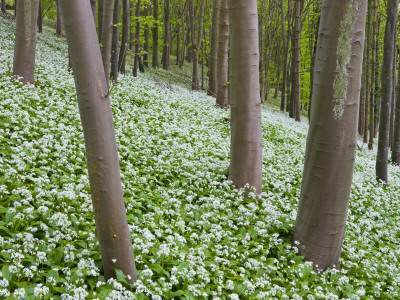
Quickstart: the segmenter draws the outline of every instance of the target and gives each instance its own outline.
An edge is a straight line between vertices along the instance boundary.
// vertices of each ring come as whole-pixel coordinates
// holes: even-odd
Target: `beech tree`
[[[307,141],[301,193],[293,239],[299,250],[299,255],[304,256],[306,261],[312,261],[318,268],[323,270],[329,267],[339,267],[339,261],[344,235],[350,191],[354,167],[358,125],[358,109],[361,84],[362,57],[364,44],[366,9],[367,2],[363,0],[341,0],[335,1],[323,0],[315,65],[315,74],[310,125]]]
[[[110,77],[109,74],[110,74],[111,54],[112,35],[113,31],[113,20],[114,0],[103,0],[103,13],[101,35],[101,51],[103,63],[104,71],[106,77],[107,85],[108,85]]]
[[[15,42],[13,66],[13,76],[18,76],[23,77],[19,80],[24,83],[34,83],[35,56],[36,48],[37,27],[37,23],[39,0],[33,0],[29,1],[18,1],[16,8],[20,13],[17,14],[16,21],[16,29]]]
[[[108,89],[92,12],[90,2],[79,0],[60,0],[61,7],[74,73],[77,94],[86,148],[86,154],[93,208],[101,253],[105,279],[115,278],[115,268],[121,269],[128,278],[129,282],[133,283],[137,278],[130,234],[127,222],[121,183],[117,149]]]
[[[5,0],[1,0],[1,11],[4,13],[6,13],[6,1]]]
[[[389,144],[391,105],[393,94],[393,60],[395,53],[394,40],[395,42],[395,31],[397,20],[398,8],[399,0],[387,0],[387,14],[386,27],[384,41],[384,48],[381,78],[382,89],[381,102],[381,112],[379,130],[378,149],[376,163],[376,175],[377,179],[385,183],[388,181],[387,167]]]
[[[118,46],[120,34],[119,30],[119,26],[121,7],[121,0],[114,0],[113,23],[112,41],[111,46],[111,63],[110,80],[117,82],[118,78],[119,69],[118,68]]]
[[[130,5],[129,0],[122,0],[122,12],[123,12],[121,45],[120,50],[118,61],[118,68],[119,72],[124,73],[125,73],[125,69],[126,55],[128,50],[129,42],[130,19]]]
[[[222,108],[226,108],[228,105],[228,51],[229,29],[229,21],[228,0],[220,0],[220,6],[219,13],[220,11],[219,22],[219,31],[218,35],[219,39],[218,44],[218,49],[217,72],[217,92],[216,103]]]
[[[152,30],[153,45],[152,52],[152,67],[155,68],[159,66],[158,52],[159,50],[158,42],[159,36],[159,30],[158,23],[159,11],[158,0],[153,0],[153,16],[154,22]]]
[[[217,93],[217,53],[219,37],[219,14],[220,4],[221,0],[213,0],[212,5],[213,5],[212,10],[212,22],[210,47],[209,66],[209,83],[208,94],[215,97]]]
[[[261,193],[262,187],[262,147],[261,124],[261,106],[259,80],[259,54],[258,31],[257,0],[228,0],[229,9],[230,31],[230,55],[231,59],[230,74],[230,85],[231,123],[231,153],[229,174],[229,178],[237,188],[241,188],[248,184],[256,189],[256,193]]]

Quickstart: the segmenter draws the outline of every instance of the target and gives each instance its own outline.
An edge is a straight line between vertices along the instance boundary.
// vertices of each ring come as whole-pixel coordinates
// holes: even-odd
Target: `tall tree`
[[[38,32],[41,33],[42,33],[43,25],[43,19],[42,4],[42,0],[39,0],[38,16],[37,21]]]
[[[230,32],[230,55],[231,59],[230,74],[230,87],[231,123],[231,156],[230,163],[229,178],[237,188],[241,188],[248,184],[256,188],[256,193],[261,193],[262,187],[262,147],[261,124],[261,107],[259,81],[259,54],[258,31],[257,0],[228,0],[229,10]]]
[[[376,162],[376,175],[377,179],[385,183],[388,181],[387,167],[389,144],[390,123],[393,83],[393,60],[395,53],[394,40],[395,42],[395,31],[397,20],[398,8],[399,0],[387,0],[387,14],[386,27],[384,39],[384,48],[381,78],[382,89],[381,90],[381,103],[379,132],[377,157]]]
[[[400,165],[400,59],[399,62],[397,80],[397,85],[396,90],[397,88],[396,99],[395,120],[394,128],[393,145],[392,154],[391,159],[392,157],[392,162],[397,165]]]
[[[74,73],[77,95],[85,141],[87,162],[94,215],[99,242],[105,279],[115,277],[115,268],[121,269],[128,277],[129,282],[134,282],[137,278],[133,253],[132,243],[126,216],[121,183],[117,149],[108,89],[98,42],[90,1],[74,0],[60,0],[61,6]]]
[[[199,52],[203,31],[203,22],[204,10],[205,0],[201,0],[200,6],[200,10],[199,14],[198,23],[199,24],[197,32],[197,36],[196,38],[195,13],[194,4],[194,0],[188,0],[189,8],[190,24],[191,38],[192,52],[193,50],[192,57],[193,66],[192,77],[192,90],[198,90],[200,86],[199,85],[198,63],[199,59]]]
[[[293,60],[294,66],[294,99],[293,103],[294,107],[294,116],[296,121],[300,121],[300,96],[301,98],[300,89],[300,55],[301,49],[300,45],[301,37],[301,22],[300,18],[301,16],[301,12],[302,0],[295,0],[295,16],[294,39],[295,42],[293,46],[294,50],[294,62]]]
[[[282,33],[283,53],[283,79],[282,86],[281,99],[281,103],[280,110],[283,112],[285,109],[286,95],[287,72],[288,49],[288,42],[286,37],[286,33],[285,24],[286,26],[285,20],[285,16],[284,1],[281,1],[280,8],[282,24],[281,23]]]
[[[136,5],[135,15],[136,19],[135,26],[135,42],[134,40],[135,48],[134,63],[133,72],[133,76],[136,77],[139,66],[140,60],[140,16],[141,4],[141,0],[137,0]]]
[[[1,11],[4,13],[6,13],[6,1],[5,0],[1,0]]]
[[[153,0],[153,17],[154,21],[152,31],[153,46],[152,51],[152,67],[155,68],[159,66],[159,60],[158,56],[159,50],[158,42],[159,38],[159,28],[158,24],[159,12],[158,0]]]
[[[24,13],[17,13],[16,24],[16,30],[14,54],[13,67],[13,76],[18,76],[23,77],[19,80],[24,83],[34,83],[35,54],[36,50],[37,23],[39,0],[33,0],[29,1],[17,1],[17,10]]]
[[[122,5],[123,6],[122,10],[123,14],[122,27],[122,31],[121,44],[118,63],[118,69],[121,73],[125,73],[125,68],[126,56],[129,44],[129,40],[130,20],[130,4],[129,0],[123,0]]]
[[[118,44],[120,35],[119,28],[120,17],[121,7],[121,0],[115,0],[114,4],[113,21],[112,43],[111,48],[112,53],[111,54],[111,65],[110,80],[111,80],[117,83],[119,70],[118,69]]]
[[[170,22],[169,24],[170,18],[170,0],[165,0],[164,3],[164,44],[162,58],[163,69],[168,71],[169,65],[169,61],[170,49],[169,45],[170,33]]]
[[[62,32],[62,19],[61,14],[59,1],[61,0],[56,0],[56,16],[57,14],[56,21],[56,32],[57,36],[62,37],[63,33]]]
[[[366,0],[323,0],[316,57],[315,72],[316,79],[314,83],[311,117],[306,149],[302,186],[298,212],[294,232],[293,241],[297,245],[300,254],[323,270],[329,267],[339,267],[339,261],[344,235],[350,191],[354,167],[357,137],[358,109],[361,84],[362,58],[365,34]]]
[[[110,72],[111,54],[111,48],[113,28],[113,20],[114,0],[104,0],[103,6],[104,4],[103,11],[103,21],[101,35],[101,51],[103,63],[104,71],[106,78],[107,84],[109,83],[110,75],[109,77]]]
[[[98,6],[97,23],[98,27],[97,34],[98,32],[99,41],[101,44],[102,32],[103,27],[104,9],[104,5],[106,0],[98,0]]]
[[[370,119],[369,126],[370,134],[369,138],[368,147],[371,151],[373,148],[373,144],[375,129],[375,94],[376,82],[375,75],[376,77],[377,45],[377,0],[373,0],[373,5],[372,10],[373,16],[372,31],[373,29],[372,42],[372,47],[371,70],[371,75],[370,98]]]
[[[149,51],[150,47],[149,38],[149,26],[147,20],[146,21],[144,28],[144,49],[143,60],[143,64],[145,68],[149,68]],[[145,8],[144,9],[145,13],[145,17],[148,17],[150,14],[151,13],[150,4],[146,4]]]
[[[221,0],[219,12],[220,12],[219,21],[219,31],[218,38],[219,36],[218,49],[217,72],[217,94],[216,103],[222,108],[226,108],[228,105],[228,51],[229,29],[229,19],[228,0]]]
[[[92,11],[94,19],[95,21],[96,19],[96,14],[97,0],[90,0],[91,4]]]
[[[217,93],[217,58],[219,35],[219,14],[220,4],[221,0],[213,0],[212,4],[213,6],[212,11],[211,38],[210,45],[209,68],[209,83],[208,94],[215,97]]]

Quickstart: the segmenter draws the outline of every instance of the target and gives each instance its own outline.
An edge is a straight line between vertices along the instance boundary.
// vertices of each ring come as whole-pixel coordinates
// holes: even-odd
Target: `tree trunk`
[[[199,77],[198,70],[199,50],[202,37],[203,30],[203,26],[204,6],[205,2],[206,1],[202,0],[200,5],[199,22],[198,34],[196,39],[195,17],[194,4],[194,0],[188,0],[189,7],[189,11],[191,31],[191,37],[193,54],[192,57],[193,62],[192,83],[192,90],[199,90]]]
[[[368,3],[368,10],[366,30],[367,32],[367,36],[365,44],[366,44],[366,49],[364,58],[365,64],[365,82],[366,80],[365,87],[366,92],[365,90],[364,119],[364,128],[363,143],[366,144],[368,143],[368,130],[370,130],[370,126],[368,124],[368,117],[370,97],[370,73],[369,75],[370,67],[370,62],[371,30],[371,20],[372,2],[369,0]]]
[[[170,34],[169,25],[170,12],[169,10],[170,4],[169,0],[165,0],[164,5],[164,40],[163,59],[163,68],[164,70],[168,70],[169,66],[169,57],[170,53],[169,44],[169,38]]]
[[[152,53],[152,67],[155,68],[159,66],[159,60],[158,56],[159,50],[159,46],[158,42],[159,38],[158,17],[159,13],[158,2],[158,0],[153,0],[153,18],[155,22],[154,23],[152,30],[153,46]]]
[[[119,28],[120,17],[121,5],[121,0],[115,0],[114,4],[113,19],[113,26],[112,39],[111,52],[112,50],[111,59],[111,65],[110,80],[114,82],[115,84],[118,80],[118,72],[119,74],[118,65],[118,44],[120,35]]]
[[[141,0],[137,0],[136,7],[135,15],[136,19],[135,26],[135,39],[134,43],[135,47],[134,63],[133,72],[133,76],[136,77],[139,66],[140,45],[140,14]]]
[[[101,51],[103,62],[104,71],[106,78],[107,86],[109,83],[110,74],[111,52],[112,35],[113,29],[113,20],[114,0],[104,0],[103,15],[102,33],[101,38]]]
[[[130,18],[130,5],[129,0],[123,0],[122,4],[123,6],[123,10],[122,8],[123,14],[122,29],[121,46],[119,56],[118,64],[118,68],[121,73],[125,74],[125,68],[126,56],[129,44],[129,40]]]
[[[17,10],[22,13],[17,13],[16,24],[16,30],[14,54],[13,67],[13,76],[19,76],[21,82],[34,84],[35,54],[36,49],[37,23],[39,0],[33,0],[29,1],[17,1]]]
[[[393,83],[393,60],[395,53],[394,49],[395,31],[397,20],[397,16],[399,0],[387,0],[387,14],[386,27],[384,41],[384,49],[381,76],[381,82],[382,86],[381,95],[381,103],[379,131],[378,146],[376,165],[376,176],[378,181],[381,181],[386,184],[388,180],[387,167],[389,144],[390,125],[391,107]]]
[[[96,20],[96,8],[97,0],[90,0],[91,4],[91,7],[93,15],[94,20]]]
[[[228,108],[228,51],[229,29],[229,17],[228,0],[221,0],[219,12],[220,12],[219,21],[219,31],[218,35],[219,39],[218,47],[217,70],[217,92],[216,103],[222,108]]]
[[[62,21],[60,6],[59,0],[56,0],[56,16],[57,14],[56,23],[56,34],[58,37],[62,37],[63,36]]]
[[[375,84],[376,62],[376,57],[377,25],[377,0],[372,0],[374,1],[373,14],[373,31],[372,48],[371,71],[371,79],[370,102],[370,120],[369,127],[370,133],[368,147],[371,151],[373,148],[373,144],[375,129],[375,90],[376,82]]]
[[[300,90],[300,55],[301,47],[300,49],[301,31],[301,23],[300,19],[301,13],[301,0],[296,0],[295,7],[295,33],[294,56],[294,64],[295,62],[294,71],[294,90],[295,88],[294,95],[294,116],[296,121],[300,122],[300,102],[301,104],[300,97],[301,97]]]
[[[128,282],[133,283],[137,279],[131,239],[127,221],[122,191],[117,149],[112,115],[103,66],[91,7],[89,1],[75,0],[60,0],[61,6],[74,73],[77,94],[84,135],[91,193],[97,233],[101,252],[105,279],[116,278],[115,269],[121,269],[128,278]]]
[[[314,83],[313,105],[307,142],[300,201],[294,232],[293,241],[299,251],[299,255],[304,256],[306,261],[312,261],[320,271],[329,268],[339,268],[339,261],[344,235],[356,150],[358,115],[358,108],[361,84],[362,56],[364,44],[365,30],[366,0],[323,0],[315,68],[316,79]]]
[[[287,74],[287,70],[288,50],[288,45],[286,35],[285,22],[285,18],[284,1],[281,1],[281,13],[282,23],[281,25],[282,29],[282,33],[283,53],[283,80],[282,84],[281,101],[281,105],[280,110],[283,112],[285,110],[286,94]]]
[[[38,16],[37,21],[38,32],[42,34],[43,22],[42,16],[43,18],[42,11],[42,0],[39,0]]]
[[[258,27],[259,33],[259,49],[260,57],[259,70],[260,76],[259,74],[260,88],[260,95],[261,103],[265,102],[266,87],[265,83],[268,78],[266,78],[265,73],[265,52],[266,44],[270,41],[265,41],[264,27],[265,25],[264,19],[265,19],[264,1],[260,1],[259,25]]]
[[[230,163],[229,178],[233,183],[236,188],[242,188],[247,184],[256,189],[256,193],[260,194],[262,190],[262,146],[261,123],[261,107],[259,85],[259,56],[257,2],[256,0],[229,0],[229,17],[231,30],[230,49],[231,64],[230,69],[230,86],[231,90],[230,94],[231,114],[231,156]]]
[[[98,22],[98,31],[99,43],[101,43],[102,33],[103,27],[104,9],[104,5],[107,0],[98,0],[98,16],[97,14]]]
[[[150,48],[149,41],[149,27],[147,23],[146,23],[144,27],[144,46],[143,63],[144,67],[148,69],[149,67],[149,46]],[[150,4],[146,4],[146,6],[144,10],[145,11],[145,15],[147,18],[150,14]]]
[[[393,74],[392,93],[391,108],[390,127],[389,146],[392,150],[393,146],[394,128],[395,109],[396,99],[396,92],[397,74],[396,70],[397,62],[397,25],[396,23],[395,29],[395,33],[393,47],[394,47],[393,64],[392,72]]]
[[[217,58],[219,38],[219,16],[220,4],[221,0],[213,0],[212,22],[211,33],[210,49],[209,66],[209,84],[208,95],[216,97],[217,93]]]
[[[4,13],[6,13],[6,1],[5,0],[1,0],[1,11]]]
[[[397,165],[400,165],[400,59],[399,62],[397,80],[397,85],[396,89],[397,91],[396,96],[395,117],[393,144],[392,155],[392,162]]]

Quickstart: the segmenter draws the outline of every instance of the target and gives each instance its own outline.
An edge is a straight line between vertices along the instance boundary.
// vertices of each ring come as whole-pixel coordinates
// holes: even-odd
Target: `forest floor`
[[[276,110],[267,110],[262,120],[263,138],[263,192],[260,199],[251,194],[245,199],[242,191],[234,189],[227,179],[230,139],[229,112],[216,108],[214,99],[201,92],[193,92],[181,86],[165,84],[147,74],[121,76],[111,95],[126,207],[138,272],[138,282],[129,286],[121,274],[116,280],[105,281],[102,275],[100,254],[95,230],[85,158],[85,149],[72,74],[68,70],[68,57],[65,39],[57,38],[52,31],[46,30],[38,38],[35,86],[27,86],[11,80],[14,42],[14,25],[12,21],[0,19],[0,280],[0,298],[11,299],[376,299],[399,299],[400,295],[400,196],[400,173],[398,168],[389,165],[390,182],[386,187],[375,181],[375,154],[363,149],[357,155],[340,270],[332,269],[317,276],[311,263],[302,261],[291,241],[300,192],[307,124],[295,122]]]

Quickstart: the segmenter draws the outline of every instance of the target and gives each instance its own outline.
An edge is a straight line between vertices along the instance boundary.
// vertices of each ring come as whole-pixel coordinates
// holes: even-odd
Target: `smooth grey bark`
[[[122,27],[122,31],[121,44],[118,62],[118,68],[119,72],[125,74],[125,68],[126,56],[129,44],[129,40],[130,20],[130,5],[129,0],[123,0],[122,5],[123,6],[122,10],[123,14]]]
[[[228,108],[228,51],[229,29],[229,19],[228,0],[220,0],[220,8],[219,10],[220,14],[219,19],[218,48],[217,71],[217,92],[216,103],[222,108]]]
[[[107,85],[109,84],[110,73],[111,55],[112,31],[113,33],[113,20],[114,0],[104,0],[103,15],[103,20],[101,34],[101,51],[103,62],[104,72],[106,77]]]
[[[84,135],[91,193],[97,233],[101,253],[105,279],[115,278],[115,268],[121,269],[128,278],[128,282],[133,283],[137,279],[131,238],[128,226],[123,198],[119,163],[110,101],[95,25],[91,8],[89,1],[75,0],[60,0],[61,7],[74,74],[79,108]]]
[[[369,123],[369,128],[370,132],[369,137],[368,147],[371,151],[373,148],[374,137],[375,131],[375,113],[376,115],[375,106],[375,98],[376,80],[375,75],[376,77],[376,64],[377,58],[376,60],[377,52],[377,0],[373,0],[373,9],[372,7],[373,15],[373,22],[372,26],[373,30],[372,43],[371,48],[372,46],[371,68],[371,74],[370,97],[370,109],[369,113],[370,118]]]
[[[98,8],[97,21],[98,27],[97,31],[99,40],[99,43],[101,43],[102,33],[103,26],[104,10],[104,4],[106,0],[98,0]]]
[[[390,124],[391,108],[393,84],[393,60],[395,53],[394,43],[395,37],[395,29],[397,21],[398,8],[399,0],[387,0],[387,16],[384,40],[384,49],[381,76],[381,82],[382,86],[381,93],[381,103],[379,133],[376,166],[376,177],[378,181],[382,181],[383,183],[387,183],[388,179],[387,165],[388,159]]]
[[[119,74],[118,65],[118,46],[120,34],[119,29],[120,16],[121,8],[121,0],[115,0],[114,4],[113,21],[112,43],[111,48],[112,53],[111,54],[111,63],[110,80],[115,82],[116,83],[118,79],[118,72]]]
[[[228,0],[229,9],[230,35],[230,95],[231,117],[231,156],[230,163],[229,178],[233,183],[236,188],[242,188],[247,184],[255,188],[255,193],[260,194],[262,190],[262,146],[261,123],[261,106],[259,80],[259,53],[258,30],[257,0]]]
[[[21,0],[17,2],[17,8],[18,12],[16,20],[16,30],[14,54],[13,67],[13,76],[19,76],[21,82],[34,84],[35,55],[36,49],[37,27],[37,23],[39,0],[23,1]]]
[[[218,60],[217,54],[218,50],[219,32],[219,16],[220,4],[221,0],[213,0],[212,16],[211,33],[210,49],[209,62],[209,82],[208,95],[216,97],[217,93],[217,58]]]
[[[304,256],[306,261],[312,261],[318,270],[323,270],[327,268],[339,268],[339,260],[344,236],[352,178],[353,174],[357,141],[358,119],[358,111],[361,83],[362,61],[365,33],[366,1],[362,0],[323,0],[316,57],[314,79],[313,105],[307,142],[300,200],[294,231],[293,242],[299,251],[299,255]]]
[[[159,11],[158,0],[153,0],[153,14],[154,24],[152,30],[153,47],[152,50],[152,67],[155,68],[159,66],[159,38],[159,29],[158,25]]]
[[[300,93],[300,55],[301,47],[300,49],[301,31],[301,22],[300,18],[301,14],[301,0],[295,0],[295,19],[294,42],[295,40],[294,47],[294,103],[293,101],[294,107],[294,116],[296,121],[300,122]]]
[[[285,25],[286,27],[285,16],[284,1],[281,1],[280,9],[282,21],[281,27],[282,29],[282,33],[283,53],[283,77],[282,84],[281,99],[281,103],[280,110],[283,112],[285,109],[286,95],[287,72],[288,48],[288,42],[289,42],[286,37],[286,32]]]

